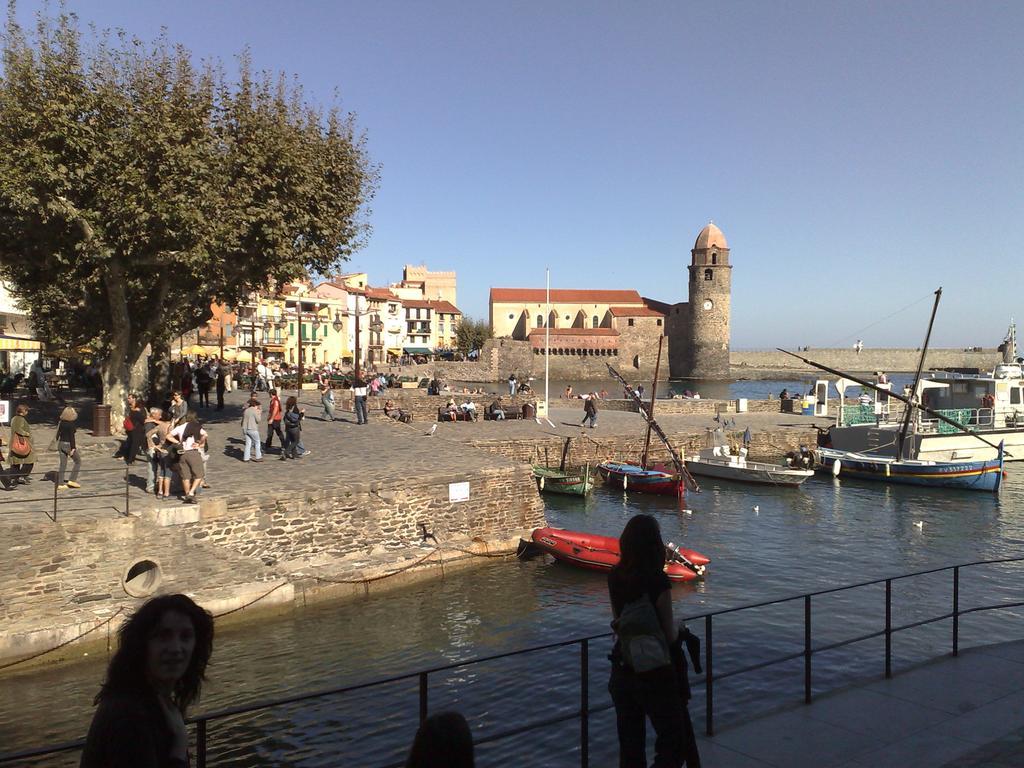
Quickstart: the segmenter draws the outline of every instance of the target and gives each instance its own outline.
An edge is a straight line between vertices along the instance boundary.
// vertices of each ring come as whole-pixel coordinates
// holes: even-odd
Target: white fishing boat
[[[922,376],[913,393],[914,401],[930,409],[933,414],[914,407],[904,440],[903,457],[926,461],[993,461],[997,458],[999,442],[1004,444],[1006,461],[1024,461],[1024,370],[1017,354],[1015,325],[1011,324],[1002,346],[1003,362],[985,376],[948,372],[932,372]],[[905,406],[895,398],[880,393],[872,403],[865,405],[840,405],[836,422],[822,438],[822,445],[836,450],[882,457],[897,457],[905,418]],[[840,378],[835,384],[841,396],[853,382]],[[935,414],[940,414],[967,428],[968,432],[939,419]]]
[[[685,457],[685,465],[691,474],[700,475],[739,482],[787,486],[798,486],[814,475],[813,469],[747,460],[747,448],[741,448],[737,454],[732,452],[721,429],[708,430],[705,440],[706,444],[697,454]]]

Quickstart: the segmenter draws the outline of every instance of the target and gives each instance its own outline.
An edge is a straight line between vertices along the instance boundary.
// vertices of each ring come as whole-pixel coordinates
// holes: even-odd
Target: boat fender
[[[627,490],[628,480],[628,476],[624,474],[623,477],[623,491]]]
[[[540,490],[543,490],[545,485],[545,478],[540,476],[539,481],[539,486]]]
[[[833,461],[832,472],[833,477],[839,477],[842,467],[841,460],[837,459]]]

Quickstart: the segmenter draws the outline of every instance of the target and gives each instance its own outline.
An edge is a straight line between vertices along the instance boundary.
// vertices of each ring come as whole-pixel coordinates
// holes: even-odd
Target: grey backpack
[[[615,631],[618,636],[623,659],[628,667],[638,674],[649,672],[672,665],[670,651],[655,608],[645,593],[637,599],[626,604],[614,624]]]

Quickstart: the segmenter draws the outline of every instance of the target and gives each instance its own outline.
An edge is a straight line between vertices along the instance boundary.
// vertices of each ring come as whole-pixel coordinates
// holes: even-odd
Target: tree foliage
[[[490,324],[484,320],[476,320],[466,315],[461,321],[456,331],[456,348],[464,355],[468,355],[471,351],[481,349],[485,341],[493,336]]]
[[[211,302],[236,303],[253,290],[310,272],[334,272],[368,236],[367,207],[378,178],[352,115],[310,104],[299,84],[280,75],[253,73],[247,53],[240,56],[238,77],[230,82],[219,63],[195,64],[189,51],[162,38],[148,44],[120,33],[91,34],[85,41],[74,15],[39,16],[31,36],[16,24],[12,6],[5,31],[0,88],[0,274],[29,313],[34,326],[53,344],[70,349],[89,344],[103,360],[108,402],[117,397],[148,345],[165,348],[170,339],[208,319]]]

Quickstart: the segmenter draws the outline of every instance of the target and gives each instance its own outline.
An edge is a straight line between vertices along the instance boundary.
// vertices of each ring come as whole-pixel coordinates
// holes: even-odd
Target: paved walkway
[[[712,768],[762,768],[766,766],[820,768],[931,768],[1024,766],[1024,641],[967,649],[958,657],[945,657],[884,679],[816,698],[810,706],[802,705],[737,726],[723,729],[712,738],[699,742],[703,763]]]
[[[410,477],[436,477],[447,474],[465,476],[509,461],[448,439],[451,435],[439,427],[431,434],[433,424],[416,422],[406,425],[373,413],[369,425],[358,425],[352,412],[336,412],[336,422],[325,421],[316,391],[304,391],[301,405],[307,410],[301,439],[311,454],[298,460],[280,461],[280,442],[277,436],[263,463],[242,463],[243,441],[240,425],[241,413],[249,392],[228,393],[225,410],[197,409],[200,417],[210,434],[210,459],[207,466],[207,479],[211,487],[200,493],[212,496],[252,496],[266,490],[307,490],[332,486],[359,484],[385,484]],[[84,426],[92,416],[82,408],[78,438],[83,457],[82,490],[57,491],[58,519],[81,514],[124,514],[127,499],[132,515],[165,505],[180,506],[180,500],[160,501],[145,492],[146,466],[143,460],[132,465],[126,490],[124,461],[111,457],[120,441],[116,438],[94,438]],[[52,514],[57,453],[45,450],[55,431],[56,415],[39,409],[30,413],[37,458],[32,482],[11,492],[0,491],[0,525],[39,518],[42,513]],[[265,419],[269,397],[263,393],[259,394]],[[260,436],[267,436],[265,423]],[[5,438],[8,430],[0,429]]]

